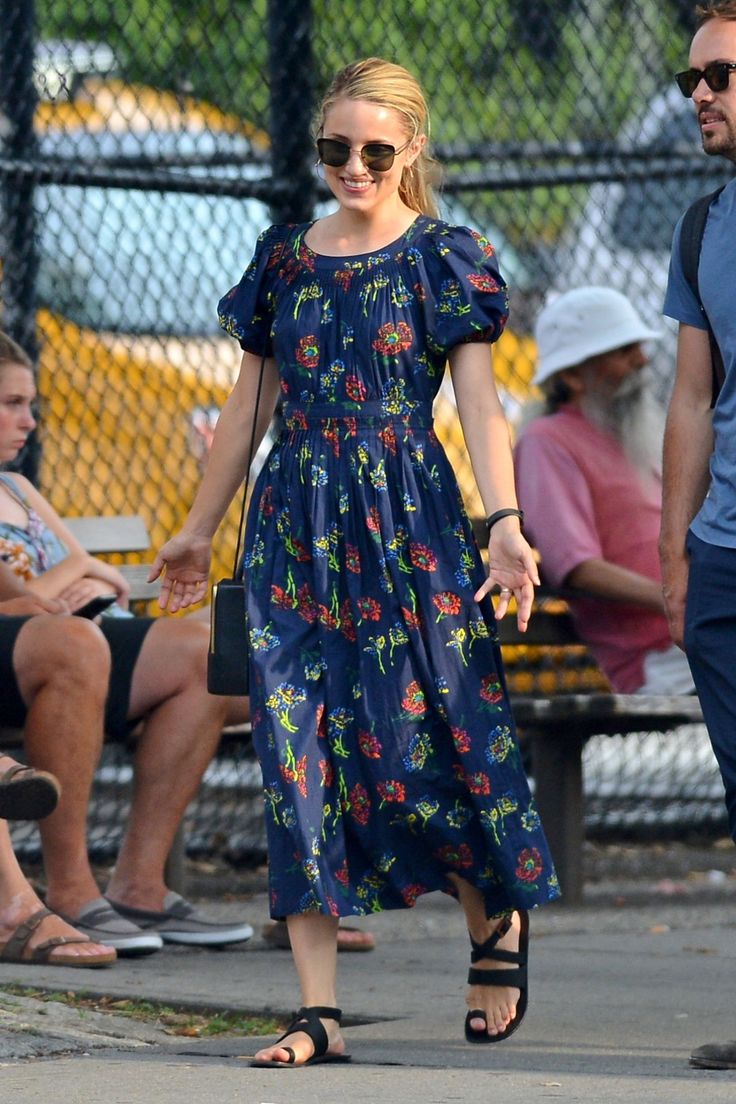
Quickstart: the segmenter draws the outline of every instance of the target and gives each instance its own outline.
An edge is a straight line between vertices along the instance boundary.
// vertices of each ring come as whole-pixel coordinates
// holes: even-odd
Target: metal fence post
[[[274,193],[271,204],[271,214],[274,222],[302,222],[312,218],[316,192],[316,184],[312,166],[316,158],[310,134],[313,100],[312,0],[268,0],[269,69],[272,169],[274,184]]]
[[[0,172],[0,255],[2,262],[3,327],[24,349],[35,362],[38,354],[36,331],[36,284],[38,257],[35,241],[34,180],[27,172],[18,171],[20,162],[34,160],[36,153],[36,141],[33,126],[37,97],[34,84],[35,0],[5,0],[0,7],[0,146],[5,164]],[[40,446],[34,434],[25,448],[20,466],[24,474],[35,481],[40,459]]]

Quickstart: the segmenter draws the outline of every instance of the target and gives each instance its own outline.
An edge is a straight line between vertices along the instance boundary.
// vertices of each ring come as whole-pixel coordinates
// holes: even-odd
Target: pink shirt
[[[661,483],[654,478],[644,479],[627,459],[621,446],[612,435],[592,424],[575,407],[566,407],[552,415],[540,417],[526,426],[514,450],[518,497],[525,514],[525,534],[540,552],[543,577],[553,586],[561,585],[575,567],[589,559],[603,559],[658,581],[661,577],[657,550],[661,513]],[[579,631],[616,692],[636,692],[644,682],[643,660],[648,652],[664,650],[672,645],[664,614],[607,600],[576,599],[569,603]]]

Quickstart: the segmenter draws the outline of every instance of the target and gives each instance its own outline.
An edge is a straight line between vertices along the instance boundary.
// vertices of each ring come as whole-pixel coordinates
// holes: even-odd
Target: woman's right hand
[[[148,577],[149,583],[162,576],[159,605],[174,612],[200,601],[205,597],[208,583],[211,555],[211,543],[208,539],[181,532],[166,543],[156,557]]]

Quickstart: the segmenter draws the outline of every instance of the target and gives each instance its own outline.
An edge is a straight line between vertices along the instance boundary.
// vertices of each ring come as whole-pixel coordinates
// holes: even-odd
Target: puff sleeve
[[[433,340],[440,349],[448,351],[458,344],[468,342],[494,342],[500,337],[508,317],[508,298],[506,285],[499,271],[494,248],[487,238],[470,228],[440,224],[430,252],[426,259],[430,302],[425,304],[430,315],[430,331]]]
[[[218,303],[218,320],[223,329],[238,340],[243,349],[258,356],[272,356],[271,329],[274,310],[274,277],[284,245],[287,227],[275,225],[262,232],[257,241],[253,257],[239,283],[229,290]]]

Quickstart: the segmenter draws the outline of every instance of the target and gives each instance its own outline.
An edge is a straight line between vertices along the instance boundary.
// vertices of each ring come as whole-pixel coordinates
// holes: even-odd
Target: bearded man
[[[569,290],[545,305],[535,324],[538,360],[534,381],[543,392],[545,403],[540,415],[526,422],[515,449],[517,492],[525,517],[525,534],[540,552],[542,577],[548,584],[581,592],[568,600],[578,631],[616,692],[657,694],[692,693],[694,688],[687,661],[671,638],[664,609],[658,552],[661,511],[661,451],[665,415],[653,395],[643,343],[661,335],[645,325],[625,295],[609,288],[591,286]]]

